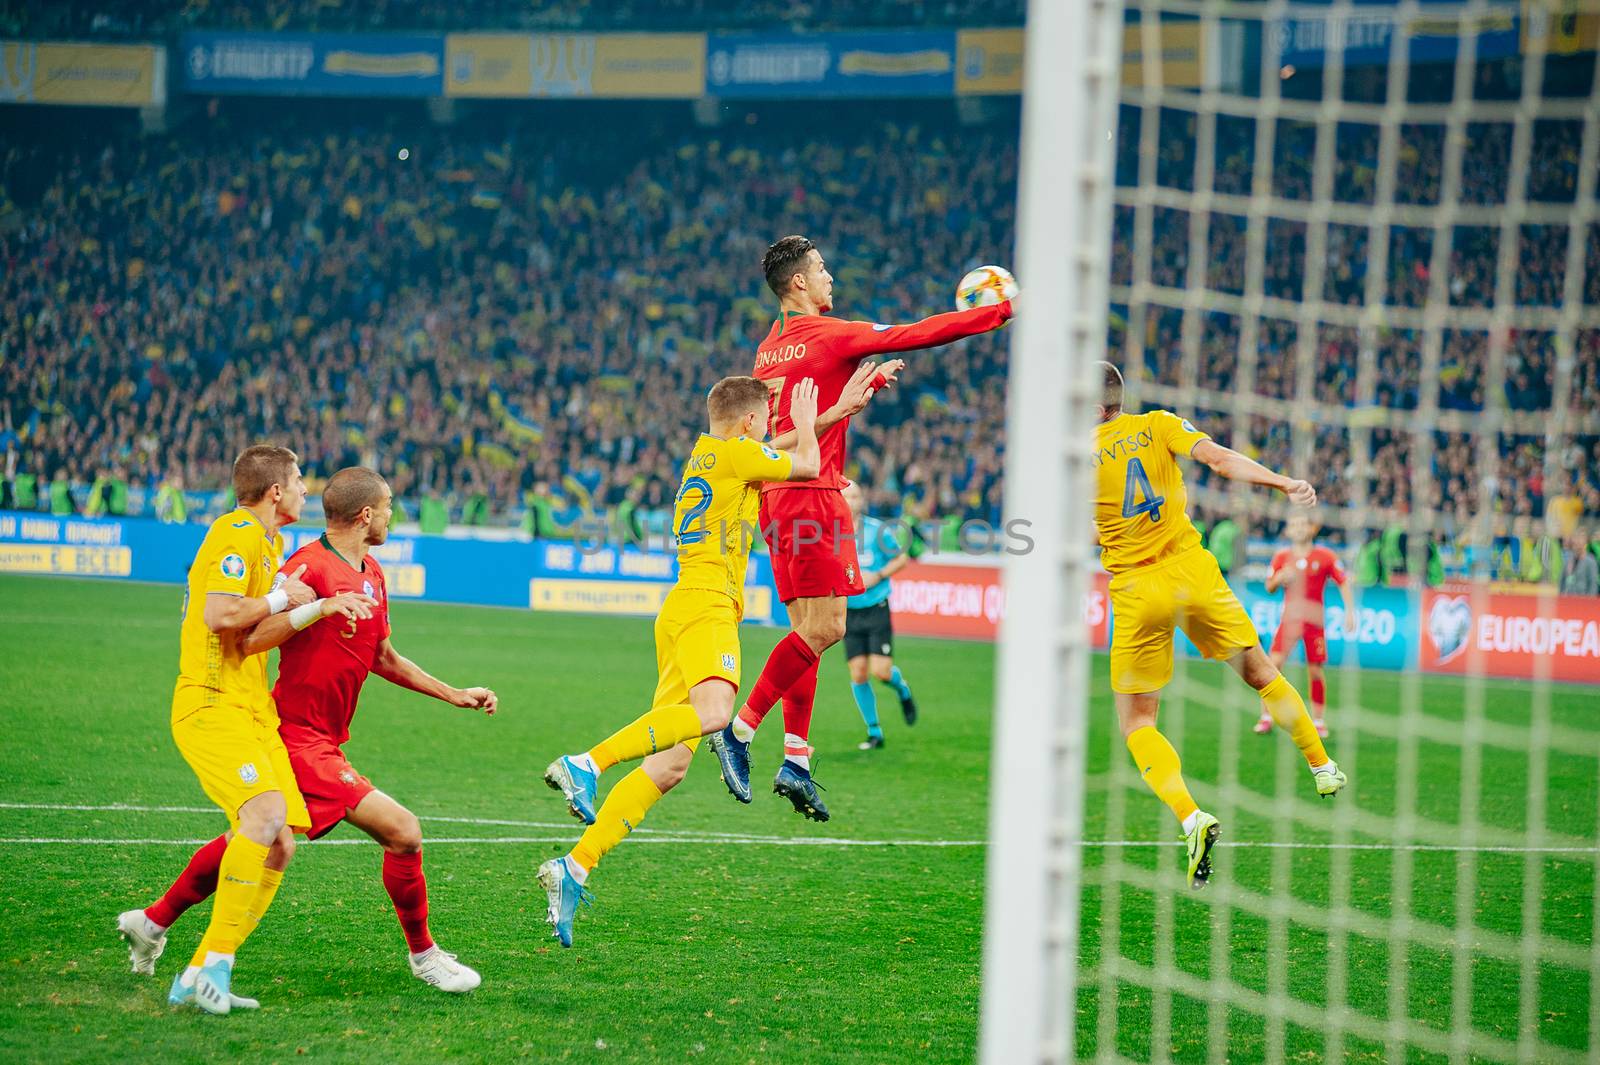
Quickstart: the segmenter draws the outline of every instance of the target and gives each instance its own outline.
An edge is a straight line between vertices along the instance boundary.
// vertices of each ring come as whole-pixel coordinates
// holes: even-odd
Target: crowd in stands
[[[355,462],[383,469],[408,515],[543,531],[576,511],[654,512],[670,506],[680,453],[704,420],[700,398],[720,375],[746,371],[775,311],[757,268],[767,242],[800,231],[819,242],[835,275],[839,314],[900,322],[949,308],[954,280],[973,265],[1011,260],[1017,152],[1014,122],[962,127],[946,105],[904,105],[892,119],[846,114],[801,135],[771,115],[707,132],[673,109],[548,108],[529,118],[492,111],[443,129],[372,112],[234,105],[159,136],[44,134],[0,139],[0,441],[7,505],[109,513],[128,506],[199,518],[189,492],[224,489],[232,454],[264,438],[294,446],[314,478]],[[1546,437],[1558,358],[1548,331],[1514,331],[1496,356],[1484,332],[1449,328],[1432,356],[1419,330],[1383,329],[1365,357],[1355,327],[1321,323],[1302,357],[1299,320],[1261,319],[1253,359],[1240,359],[1244,321],[1228,312],[1201,313],[1190,379],[1181,300],[1144,306],[1141,338],[1128,336],[1129,307],[1117,306],[1111,340],[1132,381],[1200,387],[1194,417],[1219,439],[1288,469],[1311,459],[1325,501],[1361,505],[1375,531],[1419,508],[1438,513],[1442,543],[1494,537],[1504,548],[1478,568],[1554,578],[1545,537],[1600,536],[1600,330],[1581,329],[1568,367],[1567,436]],[[913,356],[903,386],[876,400],[853,430],[854,469],[875,509],[1000,523],[1007,333]],[[1208,221],[1207,286],[1237,295],[1246,275],[1247,221],[1218,211]],[[1156,209],[1146,269],[1157,284],[1187,288],[1190,226],[1184,211]],[[1365,227],[1329,239],[1325,298],[1338,304],[1364,300]],[[1566,270],[1565,229],[1520,263],[1519,302],[1549,306]],[[1264,284],[1290,300],[1302,299],[1304,236],[1268,228]],[[1493,255],[1458,235],[1447,288],[1465,304],[1492,293]],[[1490,438],[1461,421],[1419,437],[1403,417],[1426,406],[1467,416],[1493,409],[1524,417]],[[1253,135],[1246,120],[1218,139],[1216,183],[1247,188]],[[1485,148],[1463,195],[1486,205],[1506,202],[1506,154]],[[1309,196],[1307,151],[1277,153],[1273,183],[1284,198]],[[1114,285],[1134,280],[1134,212],[1119,208],[1114,225]],[[1567,123],[1542,123],[1538,151],[1561,172],[1579,144]],[[1193,146],[1180,122],[1163,142],[1164,179],[1180,187]],[[1438,200],[1425,135],[1407,146],[1417,202]],[[1600,305],[1600,227],[1587,234],[1583,299]],[[1386,297],[1404,307],[1415,275],[1426,263],[1391,260]],[[1528,176],[1527,195],[1571,204],[1576,181]],[[1338,188],[1370,191],[1359,152],[1340,158]],[[1118,174],[1136,174],[1137,121],[1124,116]],[[1196,472],[1203,517],[1222,513],[1204,470]],[[1500,143],[1505,134],[1486,125],[1469,151]],[[1370,420],[1354,408],[1383,408],[1402,417]],[[1398,242],[1431,240],[1427,230],[1392,235]]]
[[[1008,257],[1015,154],[1000,131],[941,131],[915,124],[866,124],[832,138],[796,141],[787,127],[710,137],[675,129],[640,147],[638,130],[601,132],[578,113],[565,131],[496,128],[494,140],[462,129],[411,135],[404,163],[388,133],[292,120],[271,131],[187,129],[169,139],[126,138],[88,151],[71,145],[9,142],[0,179],[18,205],[0,235],[0,377],[6,399],[0,420],[15,466],[42,486],[60,475],[82,486],[104,473],[146,487],[171,477],[190,489],[224,486],[232,453],[263,436],[293,443],[316,476],[357,461],[384,467],[405,502],[436,495],[482,515],[523,509],[529,496],[558,495],[568,502],[666,507],[678,480],[674,456],[704,421],[702,395],[720,375],[747,371],[775,308],[759,277],[760,254],[776,234],[807,229],[827,248],[846,314],[894,321],[948,308],[965,266]],[[998,514],[1004,339],[985,338],[919,363],[908,387],[877,402],[857,444],[864,475],[883,493],[924,499],[940,513]]]
[[[29,38],[154,39],[191,29],[294,30],[334,32],[388,32],[410,30],[535,30],[562,31],[739,30],[837,30],[972,25],[978,14],[971,5],[950,0],[475,0],[466,4],[441,0],[70,0],[54,4],[31,0],[0,0],[0,36]],[[985,5],[978,20],[984,26],[1022,25],[1025,0],[997,0]]]

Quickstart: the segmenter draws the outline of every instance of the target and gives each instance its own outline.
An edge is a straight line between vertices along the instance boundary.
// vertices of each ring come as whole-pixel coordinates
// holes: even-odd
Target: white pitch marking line
[[[685,834],[630,837],[629,843],[656,844],[847,847],[967,848],[987,846],[983,840],[886,839],[873,840],[824,837],[768,838],[734,838]],[[1350,844],[1236,841],[1219,843],[1220,847],[1271,847],[1283,849],[1390,851],[1394,850],[1495,853],[1600,855],[1596,848],[1556,847],[1519,848],[1505,847],[1465,847],[1432,845]],[[28,837],[24,838],[0,838],[0,845],[176,846],[199,846],[208,839],[140,839]],[[571,843],[571,836],[526,836],[520,837],[430,837],[425,841],[430,845],[486,845]],[[1084,841],[1083,846],[1098,849],[1175,847],[1183,841],[1126,840],[1122,841]],[[313,847],[370,845],[369,839],[326,839],[307,844]]]
[[[203,807],[193,806],[148,806],[133,804],[111,804],[97,805],[9,802],[0,802],[0,809],[66,811],[99,812],[148,812],[171,813],[215,813],[219,812],[216,806]]]
[[[153,806],[133,804],[105,804],[101,805],[0,802],[0,809],[71,812],[127,812],[172,814],[189,813],[218,813],[217,807],[181,806]],[[557,821],[551,822],[502,819],[474,818],[418,814],[419,818],[424,821],[486,826],[565,829],[574,826],[574,821]],[[748,833],[726,833],[705,831],[695,833],[696,836],[756,842],[782,842],[785,837]],[[634,831],[649,834],[682,834],[671,830],[643,828]]]
[[[872,847],[920,847],[929,848],[980,847],[986,845],[981,841],[935,840],[863,840],[821,837],[807,838],[734,838],[687,835],[629,837],[626,842],[643,844],[742,845]],[[210,841],[206,839],[136,839],[35,837],[31,838],[0,838],[0,845],[174,846],[198,846]],[[572,836],[528,836],[520,837],[429,837],[424,840],[427,845],[446,844],[479,844],[494,845],[513,844],[572,843]],[[309,847],[373,845],[369,839],[342,838],[321,840],[301,844]]]
[[[983,840],[891,839],[856,839],[837,837],[783,837],[766,835],[639,828],[630,838],[643,843],[730,844],[794,846],[887,847],[893,846],[938,848],[987,846]],[[1600,855],[1600,843],[1593,847],[1519,847],[1499,845],[1460,846],[1416,843],[1404,844],[1372,842],[1259,841],[1225,840],[1217,846],[1310,850],[1385,851]],[[89,812],[216,813],[215,807],[114,804],[102,805],[0,802],[0,809]],[[0,845],[119,845],[185,846],[206,843],[206,839],[180,840],[23,837],[0,839]],[[571,836],[543,836],[535,837],[429,837],[428,843],[451,844],[507,844],[568,842]],[[576,827],[566,823],[419,815],[422,820],[482,826],[549,828]],[[1136,840],[1084,840],[1080,845],[1093,849],[1182,847],[1183,841]],[[366,845],[365,839],[315,840],[317,846]]]

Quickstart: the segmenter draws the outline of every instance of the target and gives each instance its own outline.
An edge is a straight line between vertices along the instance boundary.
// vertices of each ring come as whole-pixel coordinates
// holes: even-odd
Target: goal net
[[[1600,534],[1600,102],[1595,58],[1600,2],[1321,4],[1136,1],[1091,6],[1091,29],[1032,5],[1025,86],[1018,271],[1028,296],[1071,284],[1065,338],[1027,330],[1026,304],[1014,340],[1006,509],[1064,529],[1059,545],[1007,563],[1008,611],[999,656],[982,1048],[984,1060],[1600,1062],[1600,875],[1600,599],[1561,589]],[[1280,733],[1253,733],[1260,702],[1226,667],[1195,657],[1183,637],[1159,717],[1198,802],[1225,826],[1209,888],[1189,890],[1171,815],[1143,786],[1122,742],[1093,628],[1070,607],[1097,588],[1094,559],[1074,545],[1090,521],[1088,477],[1073,449],[1087,440],[1091,384],[1079,369],[1102,356],[1123,367],[1130,410],[1173,409],[1225,444],[1318,487],[1317,541],[1338,553],[1354,586],[1355,611],[1328,597],[1327,743],[1352,783],[1333,803],[1318,802],[1297,749]],[[1289,513],[1280,495],[1230,484],[1188,465],[1190,508],[1267,644],[1283,604],[1261,586]],[[1029,188],[1052,153],[1040,137],[1062,137],[1081,154],[1059,160],[1049,197]],[[1120,92],[1113,58],[1107,100],[1096,72],[1101,47],[1123,58]],[[1308,667],[1297,652],[1284,671],[1309,702]],[[1075,218],[1098,210],[1112,221],[1109,241]],[[1116,128],[1102,156],[1078,127]]]

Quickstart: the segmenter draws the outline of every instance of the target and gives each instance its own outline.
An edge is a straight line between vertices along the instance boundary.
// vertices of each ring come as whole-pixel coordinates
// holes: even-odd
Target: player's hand
[[[458,689],[452,701],[455,706],[462,708],[474,708],[483,709],[487,715],[493,715],[497,709],[497,695],[490,689],[483,687],[473,687],[466,689]]]
[[[1310,507],[1315,505],[1317,501],[1317,495],[1313,485],[1303,480],[1291,479],[1285,487],[1284,491],[1291,503],[1304,507]]]
[[[792,389],[789,411],[790,418],[797,430],[814,432],[817,415],[817,388],[813,379],[805,378]]]
[[[284,574],[280,572],[277,587],[287,593],[289,607],[297,607],[313,602],[317,597],[315,591],[301,580],[308,567],[302,563],[292,574]]]
[[[379,605],[376,599],[359,592],[343,592],[323,599],[321,611],[324,618],[340,615],[352,621],[368,620],[373,616],[373,610]]]
[[[1354,637],[1358,634],[1359,626],[1358,611],[1353,609],[1346,609],[1343,614],[1342,629],[1346,637]]]
[[[902,359],[892,359],[886,361],[877,368],[877,374],[884,378],[883,389],[891,388],[897,381],[899,373],[905,369],[907,363]]]
[[[872,362],[863,362],[855,371],[845,385],[834,409],[844,417],[852,416],[865,408],[875,390],[871,387],[871,382],[879,370],[877,364]]]

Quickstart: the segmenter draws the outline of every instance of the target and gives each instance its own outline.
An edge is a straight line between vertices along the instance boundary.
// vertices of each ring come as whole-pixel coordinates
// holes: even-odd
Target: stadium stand
[[[838,278],[841,314],[898,321],[947,308],[953,278],[979,262],[1009,261],[1016,164],[1014,118],[963,126],[949,102],[893,104],[867,120],[838,108],[826,129],[794,142],[778,108],[751,108],[742,121],[708,132],[675,107],[628,105],[629,124],[593,121],[598,103],[484,110],[449,130],[432,126],[405,105],[294,105],[222,101],[161,137],[112,118],[91,154],[76,130],[6,138],[0,165],[0,372],[5,398],[0,424],[7,506],[94,512],[120,507],[198,520],[191,493],[225,485],[223,457],[264,436],[298,446],[315,476],[358,461],[389,470],[408,517],[551,531],[582,511],[653,513],[670,501],[672,442],[698,429],[698,396],[720,375],[745,366],[772,313],[754,264],[773,236],[804,230],[825,248]],[[859,419],[854,454],[874,508],[941,518],[999,520],[1006,335],[916,358],[903,388]],[[1440,432],[1434,457],[1437,500],[1458,500],[1446,545],[1466,531],[1479,477],[1494,477],[1497,521],[1538,523],[1557,497],[1562,537],[1600,513],[1600,436],[1575,436],[1559,456],[1564,484],[1545,486],[1542,437],[1507,434],[1491,471],[1466,434]],[[1517,335],[1503,403],[1531,416],[1550,408],[1554,353],[1542,333]],[[1540,123],[1530,198],[1573,202],[1577,133],[1571,122]],[[1483,205],[1505,201],[1508,125],[1482,122],[1472,129],[1462,199]],[[1481,412],[1485,334],[1454,331],[1442,359],[1446,407]],[[1377,432],[1365,490],[1378,515],[1410,507],[1407,440]],[[1464,307],[1488,300],[1496,234],[1459,228],[1450,267],[1453,299]],[[1414,409],[1422,356],[1415,336],[1395,328],[1378,354],[1380,406]],[[1352,405],[1357,356],[1353,329],[1321,330],[1314,395],[1322,403]],[[1548,304],[1560,294],[1561,245],[1529,226],[1523,235],[1518,301]],[[1232,410],[1195,411],[1218,438],[1289,466],[1288,427],[1254,417],[1241,429]],[[1267,320],[1256,388],[1261,396],[1294,396],[1296,322]],[[1303,225],[1274,218],[1267,233],[1270,294],[1302,298]],[[1364,294],[1365,231],[1354,228],[1328,245],[1327,298],[1359,304]],[[1212,284],[1236,292],[1243,281],[1244,218],[1215,213],[1210,224]],[[1238,320],[1220,312],[1206,319],[1201,387],[1232,389]],[[1219,123],[1215,183],[1222,192],[1250,181],[1253,121]],[[1441,140],[1424,126],[1408,142],[1403,189],[1418,202],[1437,201]],[[1153,381],[1177,383],[1180,313],[1148,317],[1144,369]],[[1183,211],[1157,209],[1155,282],[1176,287],[1185,279]],[[1354,467],[1343,431],[1328,428],[1318,446],[1324,499],[1348,501]],[[1572,411],[1592,415],[1600,397],[1600,334],[1588,330],[1574,353]],[[1372,195],[1369,140],[1352,134],[1340,156],[1339,197],[1358,204]],[[1310,195],[1305,154],[1285,120],[1272,173],[1282,196]],[[1194,129],[1163,121],[1160,173],[1178,187],[1191,179]],[[1426,288],[1425,257],[1393,255],[1388,299],[1412,307]],[[1118,177],[1132,180],[1140,112],[1123,111]],[[1600,303],[1600,232],[1588,234],[1584,300]],[[1130,212],[1118,209],[1113,283],[1127,283]]]

